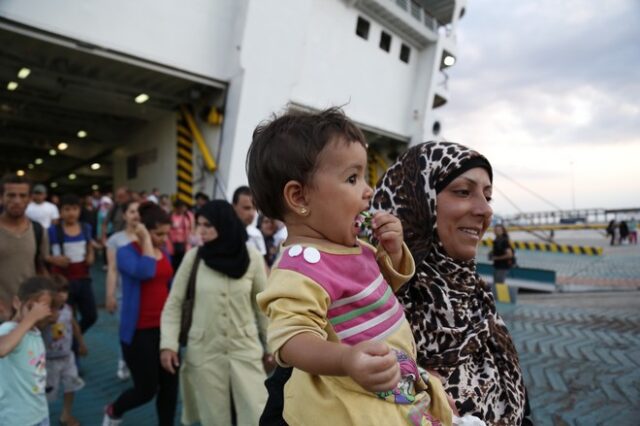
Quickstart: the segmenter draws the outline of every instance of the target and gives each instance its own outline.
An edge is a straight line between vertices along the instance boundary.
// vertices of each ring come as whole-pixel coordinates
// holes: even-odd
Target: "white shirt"
[[[57,207],[52,203],[45,201],[40,204],[31,201],[28,206],[26,212],[26,216],[33,221],[39,222],[42,226],[46,229],[50,227],[53,220],[59,219],[59,212]]]
[[[283,224],[276,232],[273,237],[274,237],[274,242],[276,246],[280,246],[287,238],[288,236],[288,232],[286,226]]]
[[[262,233],[253,225],[248,225],[246,229],[248,236],[247,244],[254,247],[264,256],[267,252],[266,247]]]

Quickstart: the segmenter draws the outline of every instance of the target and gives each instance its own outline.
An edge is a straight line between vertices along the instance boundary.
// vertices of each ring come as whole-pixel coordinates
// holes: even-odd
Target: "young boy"
[[[52,273],[59,273],[69,281],[69,303],[80,315],[80,328],[83,334],[97,321],[97,313],[94,294],[89,269],[94,260],[94,253],[91,241],[91,226],[79,221],[81,210],[81,199],[75,195],[66,195],[61,198],[60,207],[61,223],[48,228],[48,233],[50,244],[51,255],[47,257],[47,262],[52,265]]]
[[[46,369],[47,373],[46,388],[46,395],[49,402],[55,401],[59,393],[60,385],[62,385],[64,396],[63,408],[59,423],[71,426],[80,424],[71,414],[75,393],[84,387],[84,381],[79,377],[74,354],[72,350],[72,337],[77,340],[81,357],[88,353],[78,324],[73,317],[72,308],[66,303],[69,295],[69,282],[59,274],[52,277],[56,293],[53,298],[55,304],[59,311],[57,319],[43,330],[43,337],[46,349]]]

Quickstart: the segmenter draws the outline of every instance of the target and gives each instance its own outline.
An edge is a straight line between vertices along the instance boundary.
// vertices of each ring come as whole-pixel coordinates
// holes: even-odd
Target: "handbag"
[[[193,314],[193,310],[195,302],[195,292],[197,271],[200,261],[200,257],[197,252],[191,269],[187,286],[186,294],[181,307],[181,317],[179,339],[179,344],[182,346],[187,346],[189,332],[192,322]]]

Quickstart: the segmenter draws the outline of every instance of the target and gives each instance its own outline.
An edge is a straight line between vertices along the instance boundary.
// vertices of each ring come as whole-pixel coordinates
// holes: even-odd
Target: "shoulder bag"
[[[181,318],[179,340],[180,346],[187,346],[189,332],[192,322],[194,303],[195,305],[195,292],[197,271],[200,261],[200,255],[196,252],[195,258],[190,273],[185,297],[182,304],[181,311]]]

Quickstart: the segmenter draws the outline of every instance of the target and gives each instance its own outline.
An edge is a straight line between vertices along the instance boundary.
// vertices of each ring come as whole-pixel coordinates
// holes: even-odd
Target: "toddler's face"
[[[337,140],[331,142],[323,149],[318,157],[318,166],[310,185],[306,188],[309,213],[304,219],[307,225],[326,239],[332,242],[349,247],[355,245],[359,231],[358,216],[361,211],[368,209],[373,191],[364,178],[367,165],[367,153],[363,145],[355,141],[351,142]]]

